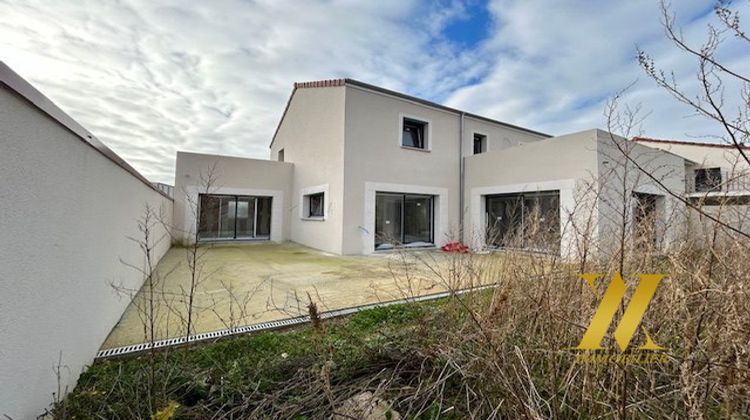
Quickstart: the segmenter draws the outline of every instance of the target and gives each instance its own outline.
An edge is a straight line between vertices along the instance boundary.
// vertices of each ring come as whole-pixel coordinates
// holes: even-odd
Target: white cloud
[[[440,15],[449,20],[442,8],[426,8],[417,2],[400,0],[371,2],[335,1],[317,2],[249,1],[224,0],[207,3],[129,0],[118,2],[70,2],[12,1],[0,3],[0,49],[4,61],[41,90],[149,178],[171,182],[176,149],[263,157],[294,81],[353,76],[374,83],[423,95],[445,94],[464,84],[469,77],[462,67],[463,52],[435,43],[436,21],[427,17]]]
[[[607,99],[633,82],[638,81],[625,97],[625,103],[640,104],[652,114],[645,122],[646,134],[657,137],[680,138],[716,133],[716,128],[701,118],[688,118],[692,111],[676,102],[646,77],[635,60],[637,46],[649,52],[664,69],[673,71],[687,90],[694,92],[696,64],[694,59],[678,51],[666,40],[661,23],[657,0],[636,0],[625,2],[610,2],[535,0],[493,1],[491,8],[498,22],[493,36],[487,45],[487,53],[496,56],[493,68],[481,82],[457,90],[446,100],[449,104],[555,134],[560,134],[607,125],[603,113]],[[686,38],[698,47],[705,38],[706,23],[713,18],[711,2],[692,0],[674,2],[678,23],[683,27]],[[750,68],[748,48],[744,48],[744,56],[730,44],[735,57],[742,57],[736,68]],[[745,16],[750,16],[750,7],[744,4]]]
[[[660,62],[688,73],[694,69],[662,40],[655,1],[606,2],[541,0],[532,2],[519,0],[497,1],[489,6],[495,22],[489,38],[473,49],[463,50],[440,34],[444,26],[469,12],[461,1],[430,2],[395,0],[361,2],[350,0],[313,1],[233,0],[198,2],[144,0],[59,2],[0,0],[0,57],[150,179],[172,182],[175,151],[184,150],[256,157],[267,157],[268,145],[294,81],[349,77],[431,99],[444,99],[448,104],[507,121],[558,134],[601,125],[604,98],[640,76],[641,80],[629,99],[643,100],[658,118],[649,122],[650,134],[681,138],[686,132],[703,130],[702,122],[685,123],[682,110],[644,78],[634,61],[636,43],[653,52]],[[706,2],[679,1],[680,17],[691,17],[706,10]],[[698,37],[705,22],[700,19],[687,26],[689,37]]]

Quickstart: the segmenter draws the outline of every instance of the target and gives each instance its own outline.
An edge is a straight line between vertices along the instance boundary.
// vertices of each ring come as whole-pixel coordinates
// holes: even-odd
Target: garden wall
[[[147,204],[171,218],[172,201],[29,84],[0,62],[0,414],[17,419],[33,418],[47,407],[58,388],[55,367],[61,360],[60,383],[62,389],[72,389],[80,373],[88,365],[129,302],[113,290],[111,283],[137,289],[144,282],[141,273],[124,265],[121,260],[137,265],[144,264],[138,245],[127,237],[138,237],[137,221]],[[168,250],[170,243],[166,230],[159,228],[156,236],[162,239],[155,251],[157,260]]]

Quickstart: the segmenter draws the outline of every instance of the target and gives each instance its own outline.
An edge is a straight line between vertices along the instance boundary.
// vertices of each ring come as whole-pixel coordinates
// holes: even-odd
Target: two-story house
[[[591,215],[591,237],[607,235],[615,221],[613,199],[608,200],[603,174],[614,166],[613,136],[597,129],[553,138],[548,135],[350,79],[296,83],[270,145],[271,161],[179,152],[177,156],[174,217],[178,232],[182,232],[186,241],[196,238],[207,241],[288,240],[336,254],[368,254],[397,246],[412,247],[440,246],[452,240],[462,240],[476,248],[504,246],[503,234],[525,231],[531,212],[541,210],[552,239],[543,244],[522,242],[520,246],[568,255],[574,252],[580,227],[572,215],[582,193],[592,182],[599,192],[585,208]],[[663,177],[668,186],[684,189],[684,160],[674,154],[629,142],[640,151],[638,159]],[[647,180],[629,180],[644,197],[649,196],[655,212],[669,214],[676,203]],[[205,179],[210,167],[215,182],[206,190]],[[501,235],[489,237],[490,227]],[[670,235],[665,231],[659,234],[664,240]]]

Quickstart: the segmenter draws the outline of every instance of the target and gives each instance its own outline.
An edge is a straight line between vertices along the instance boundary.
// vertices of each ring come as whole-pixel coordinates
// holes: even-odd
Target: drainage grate
[[[145,351],[154,348],[161,348],[181,345],[190,342],[195,342],[242,334],[276,329],[306,323],[310,321],[309,315],[300,316],[248,325],[244,326],[197,334],[187,337],[173,338],[156,341],[152,343],[143,343],[102,350],[98,352],[95,358],[100,359]],[[450,296],[451,292],[446,291],[427,295],[370,304],[322,312],[320,316],[322,320],[350,315],[360,311],[399,304],[434,300]],[[497,283],[458,290],[452,293],[459,295],[469,292],[478,291],[496,287]]]

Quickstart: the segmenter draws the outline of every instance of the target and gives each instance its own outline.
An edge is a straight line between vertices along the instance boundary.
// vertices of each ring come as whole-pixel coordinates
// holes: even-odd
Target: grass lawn
[[[333,413],[331,407],[364,390],[377,391],[379,375],[409,361],[413,348],[424,348],[428,341],[439,339],[439,324],[436,320],[448,300],[443,300],[407,305],[396,305],[364,311],[343,319],[329,320],[316,327],[310,324],[283,331],[261,333],[237,337],[154,354],[143,353],[137,356],[107,360],[93,364],[81,377],[76,388],[54,411],[58,417],[69,416],[79,418],[148,418],[157,412],[165,418],[208,418],[218,413],[230,418],[264,417],[316,418]],[[350,392],[338,393],[333,404],[326,395],[325,387],[352,383]]]
[[[98,362],[81,375],[77,386],[54,410],[55,418],[148,419],[241,419],[254,418],[330,419],[361,418],[352,407],[373,403],[380,409],[378,418],[746,418],[750,410],[750,376],[748,366],[748,294],[743,282],[736,281],[744,270],[711,281],[711,288],[691,269],[681,273],[673,266],[671,279],[662,283],[641,324],[664,349],[654,363],[605,362],[593,363],[577,360],[582,353],[571,349],[579,343],[600,301],[573,271],[542,274],[547,263],[531,265],[524,259],[493,272],[500,281],[496,288],[429,302],[396,305],[369,310],[344,318],[320,321],[286,330],[260,333]],[[465,267],[472,279],[486,261],[462,256],[453,268]],[[599,354],[614,356],[623,354],[609,333]],[[626,349],[627,354],[650,353],[636,344]],[[645,272],[654,272],[664,264],[659,260]],[[635,335],[633,343],[645,343],[645,336]],[[601,282],[598,293],[604,293],[608,282]],[[704,325],[704,332],[696,336],[697,325]],[[683,261],[700,261],[687,255]]]

